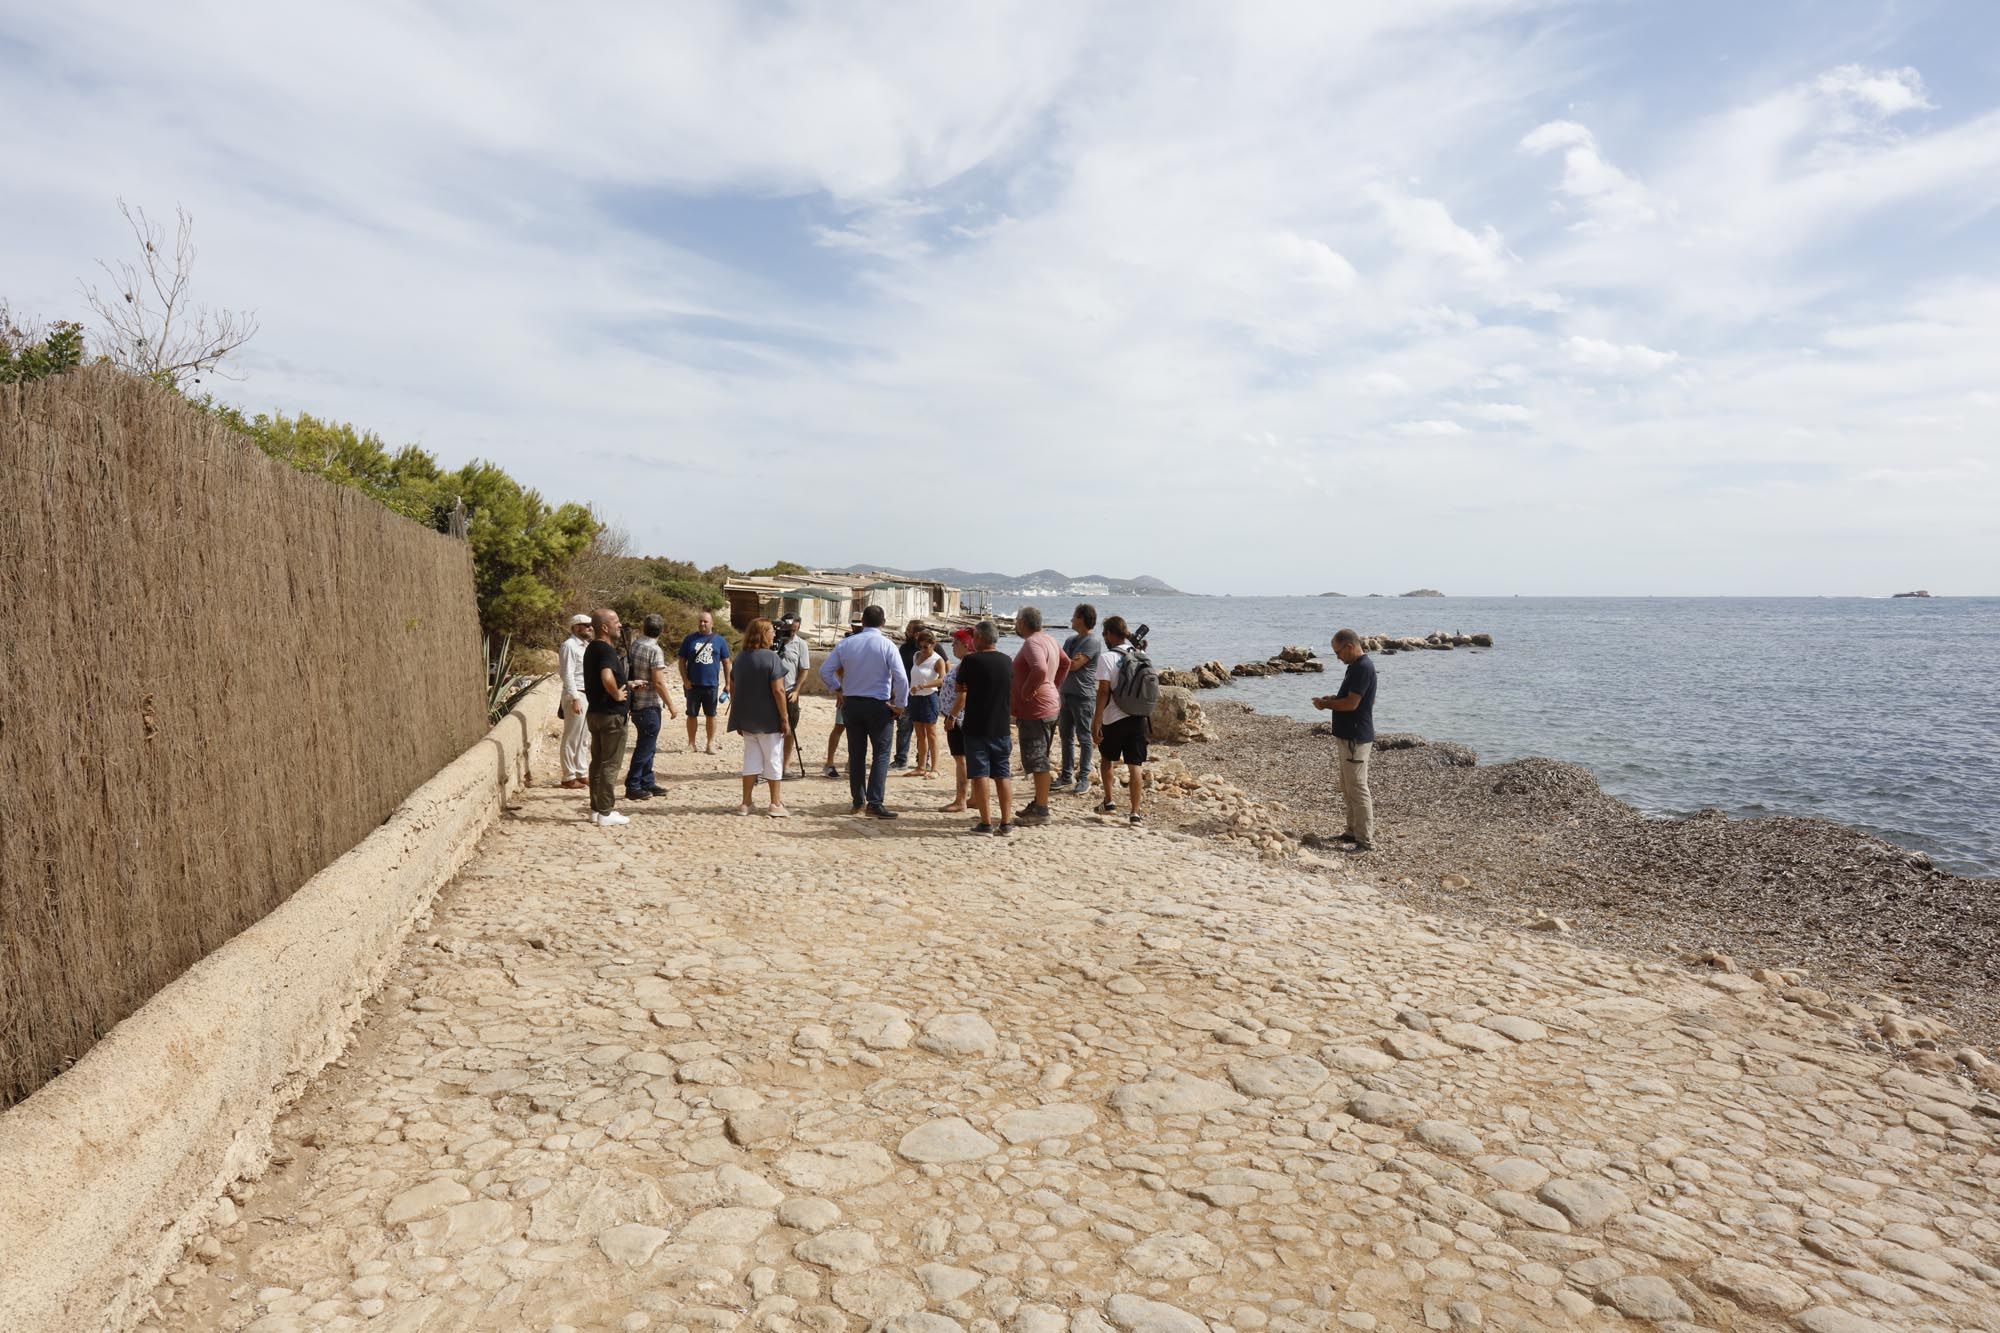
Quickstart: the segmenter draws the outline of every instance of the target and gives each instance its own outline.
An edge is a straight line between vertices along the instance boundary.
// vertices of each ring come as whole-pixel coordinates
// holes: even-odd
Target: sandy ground
[[[664,1329],[831,1333],[1230,1333],[1429,1329],[2000,1330],[2000,1104],[1959,1076],[1924,1076],[1875,1053],[1778,987],[1416,910],[1332,869],[1059,807],[1057,822],[1004,841],[968,838],[935,784],[899,778],[896,824],[849,817],[843,783],[796,783],[790,821],[739,817],[732,744],[723,757],[665,755],[668,794],[613,831],[589,826],[574,792],[529,790],[406,946],[347,1052],[277,1128],[278,1161],[262,1180],[239,1183],[158,1297],[155,1329]],[[1161,815],[1245,828],[1227,799],[1189,796]],[[823,738],[826,704],[811,702],[808,727]]]
[[[1839,824],[1809,819],[1728,820],[1717,813],[1681,820],[1649,819],[1601,793],[1587,769],[1540,758],[1480,767],[1465,747],[1386,738],[1372,765],[1379,832],[1375,854],[1355,858],[1354,872],[1420,910],[1524,927],[1540,914],[1564,919],[1576,941],[1651,957],[1686,959],[1716,950],[1740,966],[1804,969],[1811,987],[1855,1001],[1884,995],[1950,1023],[1956,1032],[1906,1042],[1917,1052],[2000,1047],[2000,882],[1965,879],[1930,868],[1926,859]],[[1308,725],[1204,699],[1214,743],[1183,748],[1185,762],[1288,808],[1280,821],[1296,836],[1337,834],[1345,822],[1330,782],[1329,739]],[[1448,874],[1470,883],[1444,887]]]

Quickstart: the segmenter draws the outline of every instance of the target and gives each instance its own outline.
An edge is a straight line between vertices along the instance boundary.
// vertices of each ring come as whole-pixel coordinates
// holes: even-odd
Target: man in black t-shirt
[[[998,630],[992,621],[981,621],[974,631],[976,650],[958,664],[952,725],[963,738],[966,771],[979,812],[979,822],[971,828],[970,833],[1008,835],[1014,828],[1011,798],[1011,705],[1013,661],[997,649]],[[991,822],[991,787],[998,787],[1001,821],[997,827]]]
[[[1332,710],[1331,728],[1337,752],[1336,760],[1347,819],[1347,831],[1339,837],[1357,853],[1373,851],[1373,812],[1368,770],[1375,734],[1372,712],[1376,689],[1376,668],[1362,648],[1360,636],[1351,629],[1340,629],[1331,642],[1337,657],[1347,666],[1339,692],[1312,700],[1314,707]]]
[[[582,665],[587,706],[586,719],[592,741],[589,777],[592,822],[603,827],[628,823],[627,817],[614,809],[626,743],[629,703],[627,685],[627,655],[621,645],[621,627],[616,612],[602,608],[593,615],[594,640],[585,648]]]

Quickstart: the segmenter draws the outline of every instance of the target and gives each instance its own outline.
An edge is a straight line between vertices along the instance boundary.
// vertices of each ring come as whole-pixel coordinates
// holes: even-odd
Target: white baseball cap
[[[594,623],[592,615],[579,613],[571,617],[570,623],[572,627],[582,625],[588,625]]]

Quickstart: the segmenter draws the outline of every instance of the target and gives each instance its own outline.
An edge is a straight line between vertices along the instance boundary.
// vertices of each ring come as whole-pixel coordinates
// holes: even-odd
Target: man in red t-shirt
[[[1023,643],[1013,659],[1011,709],[1018,733],[1021,771],[1033,776],[1034,799],[1016,818],[1021,825],[1048,823],[1051,781],[1050,755],[1060,709],[1060,690],[1070,668],[1056,641],[1042,630],[1042,614],[1033,606],[1024,606],[1016,615],[1015,628]]]

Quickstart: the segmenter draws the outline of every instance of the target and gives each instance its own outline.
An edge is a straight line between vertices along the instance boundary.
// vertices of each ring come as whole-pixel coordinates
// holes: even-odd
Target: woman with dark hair
[[[753,814],[753,796],[760,777],[769,785],[769,817],[782,818],[788,814],[782,803],[781,792],[787,746],[792,739],[785,692],[786,670],[772,646],[775,637],[772,621],[759,617],[746,628],[735,666],[728,730],[740,734],[744,745],[740,815]]]
[[[913,724],[916,756],[913,774],[920,777],[935,776],[937,767],[939,701],[938,696],[946,666],[944,659],[937,649],[936,635],[926,627],[919,632],[909,671],[910,686],[908,712]]]
[[[952,661],[942,678],[937,696],[948,748],[954,759],[955,775],[955,794],[952,802],[941,808],[942,812],[957,813],[966,811],[969,784],[964,749],[964,738],[954,725],[953,716],[956,700],[958,663],[970,655],[974,647],[974,634],[970,629],[960,628],[952,631]]]

